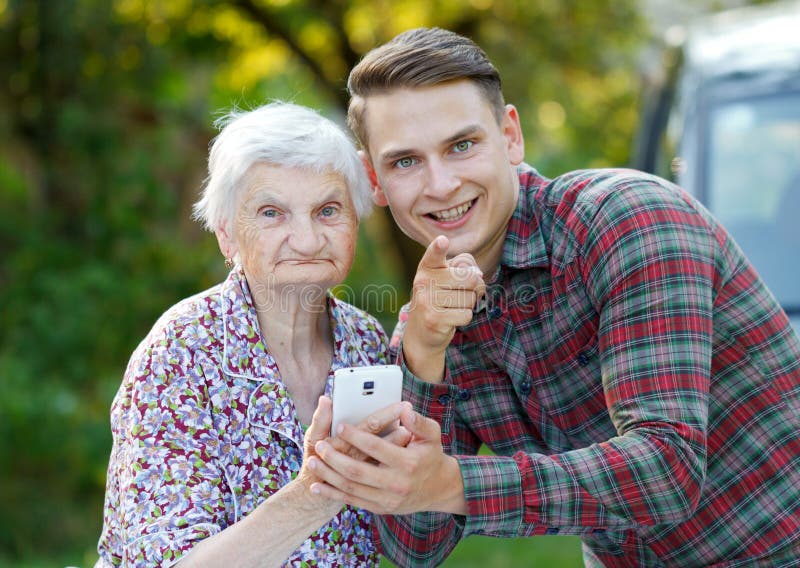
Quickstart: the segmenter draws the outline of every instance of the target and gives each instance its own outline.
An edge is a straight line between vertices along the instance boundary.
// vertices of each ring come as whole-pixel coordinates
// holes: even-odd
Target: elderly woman
[[[353,261],[359,218],[370,209],[370,189],[355,147],[336,125],[307,108],[276,102],[250,112],[229,114],[211,148],[207,184],[194,213],[214,233],[231,272],[223,283],[178,303],[164,314],[133,354],[110,413],[114,439],[108,474],[103,531],[99,542],[100,566],[196,566],[305,565],[352,566],[377,564],[377,555],[371,537],[369,513],[320,498],[310,490],[315,479],[307,464],[315,442],[329,436],[330,400],[319,396],[329,393],[333,371],[340,367],[385,364],[387,343],[378,321],[327,293],[327,289],[344,281]]]

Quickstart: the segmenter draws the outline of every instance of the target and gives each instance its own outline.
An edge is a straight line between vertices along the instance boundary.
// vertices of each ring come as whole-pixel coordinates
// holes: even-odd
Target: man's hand
[[[403,338],[403,354],[406,366],[418,377],[432,383],[441,382],[444,377],[444,353],[453,337],[456,327],[468,324],[472,320],[473,309],[478,299],[485,291],[483,276],[474,258],[466,252],[447,260],[448,239],[440,235],[431,242],[420,261],[414,281],[409,313]]]
[[[357,460],[337,450],[328,440],[319,442],[315,445],[316,455],[309,465],[324,483],[314,483],[310,490],[324,497],[369,510],[377,514],[405,514],[422,511],[440,511],[463,515],[467,512],[460,470],[456,459],[444,453],[441,443],[441,431],[438,423],[414,412],[408,403],[401,403],[400,425],[412,434],[411,441],[404,447],[357,427],[342,425],[336,439],[345,441],[371,459],[367,461]]]
[[[316,445],[323,440],[339,452],[353,460],[362,461],[368,459],[368,455],[350,444],[345,438],[329,438],[332,418],[332,400],[325,396],[321,396],[309,427],[304,438],[304,455],[302,467],[297,477],[298,482],[308,487],[319,480],[310,465],[314,462],[312,458],[317,457]],[[401,413],[406,407],[400,403],[396,403],[374,413],[357,426],[362,430],[376,434],[381,432],[393,424],[397,425]],[[403,446],[407,445],[412,438],[412,434],[402,425],[398,425],[385,436],[387,443]],[[320,506],[313,502],[319,497],[316,496],[308,505],[312,507]]]

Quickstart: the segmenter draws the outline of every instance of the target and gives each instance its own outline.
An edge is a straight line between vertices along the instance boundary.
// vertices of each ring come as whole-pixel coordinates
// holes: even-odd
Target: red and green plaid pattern
[[[448,372],[444,385],[428,385],[406,371],[405,396],[419,411],[441,422],[446,451],[459,457],[470,514],[466,517],[427,513],[382,519],[377,528],[384,554],[401,566],[438,564],[462,537],[472,534],[499,536],[566,534],[583,536],[586,566],[800,566],[800,342],[781,309],[733,240],[705,209],[684,192],[659,178],[627,170],[585,170],[548,181],[526,166],[520,169],[521,194],[506,237],[501,266],[471,324],[458,330],[448,352]],[[497,456],[475,456],[482,443]]]

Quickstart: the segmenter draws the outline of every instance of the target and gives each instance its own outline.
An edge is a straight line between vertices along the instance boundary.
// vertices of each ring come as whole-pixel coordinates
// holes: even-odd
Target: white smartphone
[[[336,435],[337,426],[341,423],[358,424],[376,411],[401,400],[402,390],[402,372],[400,367],[396,365],[379,365],[375,366],[351,367],[339,369],[334,372],[332,396],[333,403],[332,418],[332,436]]]

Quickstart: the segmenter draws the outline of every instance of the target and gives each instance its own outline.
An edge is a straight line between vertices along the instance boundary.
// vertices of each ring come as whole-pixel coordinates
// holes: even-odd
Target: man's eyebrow
[[[478,124],[472,124],[463,128],[443,141],[443,144],[448,145],[456,142],[462,139],[483,131],[483,128]],[[392,161],[412,155],[416,152],[413,148],[400,148],[402,149],[391,150],[380,155],[381,162],[387,162]]]
[[[387,162],[394,161],[401,158],[405,157],[416,152],[410,148],[408,149],[402,149],[392,150],[381,154],[380,158],[382,162]]]
[[[448,138],[443,142],[446,144],[451,144],[456,142],[462,139],[483,131],[483,128],[478,124],[475,124],[467,126]]]

